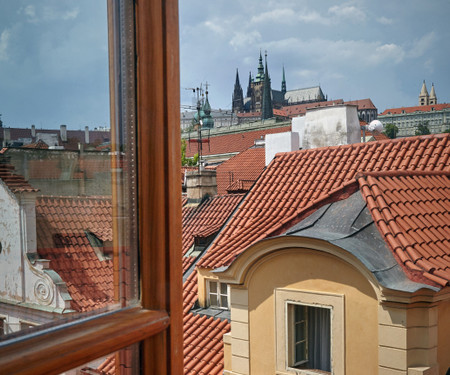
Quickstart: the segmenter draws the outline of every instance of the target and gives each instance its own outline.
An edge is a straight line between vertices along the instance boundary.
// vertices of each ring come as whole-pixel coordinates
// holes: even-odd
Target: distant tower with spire
[[[435,92],[434,83],[432,83],[432,86],[429,97],[429,105],[434,105],[438,104],[437,99],[436,93]]]
[[[267,51],[265,54],[265,62],[264,83],[263,90],[261,118],[263,120],[268,119],[273,117],[272,94],[272,92],[270,78],[268,70],[267,61]]]
[[[285,71],[284,66],[283,64],[282,74],[281,91],[283,95],[286,93],[287,89],[286,90],[286,86]]]
[[[429,96],[426,85],[425,81],[424,79],[423,83],[419,96],[419,106],[425,106],[429,104]]]
[[[236,69],[236,78],[234,87],[234,91],[232,97],[232,111],[236,113],[243,111],[244,103],[243,98],[244,100],[243,93],[243,92],[239,79],[238,69]]]

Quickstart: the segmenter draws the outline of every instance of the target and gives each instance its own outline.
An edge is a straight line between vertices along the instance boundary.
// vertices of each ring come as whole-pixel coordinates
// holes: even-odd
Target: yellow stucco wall
[[[269,256],[270,260],[258,262],[252,269],[248,279],[249,301],[250,368],[251,374],[274,374],[275,364],[275,320],[274,311],[275,307],[274,294],[274,288],[284,288],[331,293],[345,294],[345,343],[346,349],[345,360],[346,374],[378,374],[378,306],[377,297],[372,287],[366,278],[355,268],[337,257],[322,252],[300,249],[279,251],[275,256]]]
[[[448,368],[450,368],[450,301],[441,301],[438,306],[438,354],[439,372],[441,375],[445,375]]]

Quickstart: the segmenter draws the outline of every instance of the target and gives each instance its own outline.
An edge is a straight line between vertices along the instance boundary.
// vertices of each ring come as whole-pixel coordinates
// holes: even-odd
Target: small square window
[[[208,296],[209,306],[222,308],[227,309],[229,308],[228,303],[229,298],[228,297],[228,286],[226,283],[222,283],[217,281],[208,281]]]

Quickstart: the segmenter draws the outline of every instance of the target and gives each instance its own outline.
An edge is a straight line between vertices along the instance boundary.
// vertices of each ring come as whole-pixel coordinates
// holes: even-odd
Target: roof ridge
[[[438,170],[439,171],[433,170],[414,170],[410,171],[402,170],[391,170],[387,171],[377,171],[357,172],[355,179],[364,178],[369,176],[376,177],[391,177],[404,176],[408,177],[419,176],[432,176],[437,175],[442,176],[446,176],[450,177],[450,171]]]

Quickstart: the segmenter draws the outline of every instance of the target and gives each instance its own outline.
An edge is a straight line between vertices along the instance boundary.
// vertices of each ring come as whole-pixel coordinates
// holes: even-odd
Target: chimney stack
[[[60,137],[62,142],[67,142],[67,126],[65,125],[60,125]]]
[[[190,171],[186,172],[186,188],[188,203],[199,204],[205,197],[209,196],[213,196],[217,194],[216,171],[212,170],[204,170],[200,171],[196,170],[197,171]]]
[[[89,134],[89,127],[87,126],[85,126],[85,144],[89,144],[90,143]]]
[[[35,138],[36,136],[36,129],[34,124],[32,124],[31,127],[31,134],[32,138]]]
[[[6,147],[10,141],[11,140],[10,129],[11,128],[4,128],[3,131],[3,146]]]

